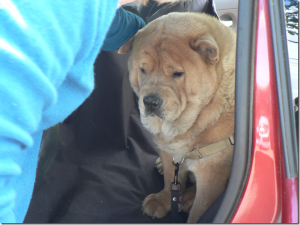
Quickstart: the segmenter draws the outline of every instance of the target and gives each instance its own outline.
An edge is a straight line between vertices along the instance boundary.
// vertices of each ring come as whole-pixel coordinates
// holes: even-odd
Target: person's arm
[[[117,11],[113,21],[107,34],[102,47],[101,50],[107,51],[111,51],[116,50],[126,43],[133,35],[135,35],[137,31],[145,26],[145,23],[142,18],[135,14],[125,10],[123,8],[119,8]]]
[[[117,5],[117,0],[107,0],[105,4],[98,0],[79,1],[65,0],[37,1],[39,0],[29,1],[11,0],[9,1],[1,1],[0,14],[1,25],[0,30],[0,223],[13,222],[22,222],[27,211],[33,188],[36,164],[30,163],[29,158],[37,158],[40,143],[34,142],[36,134],[49,127],[61,121],[77,107],[82,103],[92,90],[94,82],[93,64],[114,16]],[[32,173],[27,173],[29,167]]]

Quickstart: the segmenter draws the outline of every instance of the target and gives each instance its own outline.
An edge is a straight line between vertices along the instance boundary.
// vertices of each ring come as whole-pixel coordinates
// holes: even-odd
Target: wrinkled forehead
[[[188,59],[192,57],[191,54],[192,54],[191,49],[188,44],[187,41],[181,38],[164,34],[155,34],[151,33],[148,35],[144,34],[137,36],[133,46],[132,56],[137,64],[142,64],[140,63],[149,64],[154,64],[158,65],[165,64],[179,64]]]

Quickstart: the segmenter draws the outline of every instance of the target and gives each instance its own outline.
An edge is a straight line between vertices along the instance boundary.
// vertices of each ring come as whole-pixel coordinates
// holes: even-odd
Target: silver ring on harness
[[[174,162],[174,158],[173,156],[172,162],[175,167],[177,163],[176,163]],[[184,162],[185,158],[183,158],[180,163],[178,163],[180,165]]]

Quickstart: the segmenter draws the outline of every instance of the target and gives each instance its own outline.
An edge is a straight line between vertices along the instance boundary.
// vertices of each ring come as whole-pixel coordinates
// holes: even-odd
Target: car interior
[[[163,177],[154,166],[158,157],[158,152],[149,132],[143,126],[140,120],[136,97],[133,92],[128,79],[129,74],[127,66],[128,54],[120,55],[115,51],[111,52],[101,51],[98,56],[94,65],[95,77],[95,89],[86,101],[62,123],[44,131],[39,157],[36,179],[32,199],[24,223],[173,223],[170,211],[165,217],[153,219],[141,212],[142,200],[151,193],[156,193],[163,189],[164,183]],[[241,151],[234,154],[234,164],[235,172],[232,172],[227,188],[198,221],[198,223],[227,222],[234,211],[237,201],[241,196],[251,158],[251,151]],[[251,59],[253,53],[254,35],[250,30],[245,30],[244,39],[237,45],[243,45],[247,52],[248,59],[239,58],[248,62],[241,67],[237,66],[237,72],[244,70],[248,67],[249,73],[237,81],[244,94],[237,96],[236,105],[242,106],[236,113],[236,122],[242,126],[236,128],[236,134],[241,138],[237,139],[235,148],[246,149],[251,149],[251,117],[252,105],[247,100],[251,99],[253,77]],[[160,5],[151,0],[148,5],[138,8],[134,6],[124,6],[125,9],[141,16],[147,23],[163,15],[173,12],[193,12],[206,13],[218,18],[214,5],[213,0],[192,0],[172,4],[168,3]],[[245,12],[238,12],[244,16],[240,23],[244,23],[252,29],[256,23],[252,20],[255,10],[250,1],[245,1],[249,6]],[[188,214],[180,212],[181,221],[187,221]]]

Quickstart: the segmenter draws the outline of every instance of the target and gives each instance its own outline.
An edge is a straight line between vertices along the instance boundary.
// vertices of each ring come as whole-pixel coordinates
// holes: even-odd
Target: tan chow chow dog
[[[139,98],[139,108],[143,125],[152,133],[159,152],[160,158],[157,162],[157,167],[164,175],[165,188],[158,193],[149,195],[143,202],[142,211],[153,218],[162,218],[171,210],[171,198],[170,185],[174,180],[174,164],[181,163],[178,177],[181,187],[180,191],[183,195],[183,202],[179,206],[179,211],[190,212],[187,222],[195,223],[225,189],[229,178],[233,153],[234,113],[235,99],[234,93],[235,81],[235,56],[236,36],[234,32],[212,16],[199,13],[170,13],[151,22],[118,50],[120,54],[131,52],[129,60],[130,81],[133,89]],[[189,173],[196,184],[186,189],[185,184]],[[178,185],[173,185],[173,189],[179,189]]]

